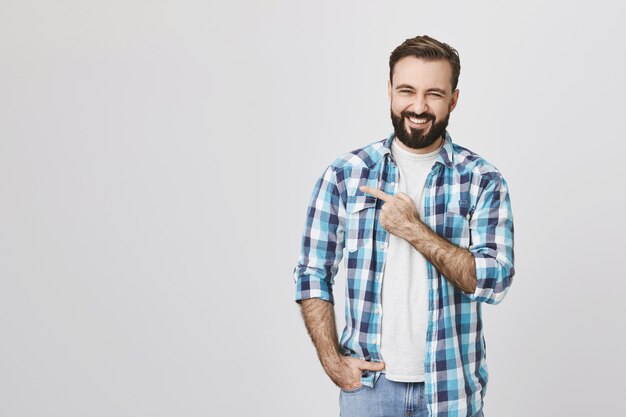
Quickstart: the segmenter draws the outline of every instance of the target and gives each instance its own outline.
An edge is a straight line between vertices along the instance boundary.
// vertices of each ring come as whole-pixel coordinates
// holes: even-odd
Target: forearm
[[[336,364],[341,358],[338,341],[334,310],[333,304],[327,301],[316,298],[301,300],[301,312],[308,332],[316,349],[320,361],[322,365],[328,373],[328,368]]]
[[[437,270],[441,273],[456,287],[467,293],[474,293],[476,286],[476,269],[474,257],[469,250],[461,248],[452,244],[435,233],[419,220],[414,226],[407,241],[429,261],[434,265]]]

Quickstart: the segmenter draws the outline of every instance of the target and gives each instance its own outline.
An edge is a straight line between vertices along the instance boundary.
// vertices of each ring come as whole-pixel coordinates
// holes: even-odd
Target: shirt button
[[[395,185],[395,182],[391,182],[389,185],[392,187],[396,186]]]
[[[380,250],[385,250],[385,244],[381,244],[379,247]]]
[[[376,315],[377,314],[380,314],[381,310],[380,307],[376,307],[374,311]]]

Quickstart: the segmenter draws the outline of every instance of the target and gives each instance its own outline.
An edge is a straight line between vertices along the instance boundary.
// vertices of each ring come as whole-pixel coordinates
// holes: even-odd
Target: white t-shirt
[[[400,382],[424,382],[424,364],[428,318],[428,281],[426,260],[417,250],[406,241],[390,233],[387,257],[383,274],[382,297],[382,320],[381,355],[386,366],[385,373],[387,379]],[[420,217],[424,217],[423,196],[425,181],[441,148],[427,154],[416,154],[402,149],[395,138],[392,142],[391,151],[399,169],[398,192],[403,192],[413,199]]]

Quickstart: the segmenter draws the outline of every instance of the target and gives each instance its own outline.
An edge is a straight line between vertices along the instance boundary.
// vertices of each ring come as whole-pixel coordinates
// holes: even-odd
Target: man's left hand
[[[379,221],[382,227],[391,233],[407,241],[429,261],[456,287],[467,293],[474,293],[477,285],[476,274],[476,266],[474,257],[470,251],[454,245],[436,234],[419,219],[419,215],[412,199],[403,193],[392,196],[380,190],[361,185],[360,190],[365,193],[370,194],[384,201]]]
[[[426,226],[421,222],[415,205],[412,199],[407,195],[403,193],[399,193],[394,196],[388,194],[381,190],[362,185],[359,189],[363,192],[374,196],[384,201],[379,221],[382,227],[391,233],[399,237],[408,241],[411,237],[415,237],[416,233],[419,234],[421,229]]]

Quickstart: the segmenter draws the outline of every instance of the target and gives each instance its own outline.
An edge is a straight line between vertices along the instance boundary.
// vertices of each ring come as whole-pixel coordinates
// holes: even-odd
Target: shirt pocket
[[[467,205],[453,205],[448,207],[445,217],[444,224],[444,237],[454,245],[464,248],[468,248],[471,246],[472,242],[470,226],[470,221],[472,213],[472,209]]]
[[[348,252],[354,252],[367,244],[371,243],[371,239],[375,220],[376,202],[376,197],[363,195],[349,196],[346,206],[347,217],[346,234],[346,248]]]

